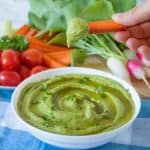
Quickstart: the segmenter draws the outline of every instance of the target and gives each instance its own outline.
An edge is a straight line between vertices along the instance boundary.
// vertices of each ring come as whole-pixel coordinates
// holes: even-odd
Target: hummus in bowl
[[[92,69],[74,67],[68,68],[54,69],[45,71],[32,76],[21,83],[15,90],[12,97],[12,104],[16,114],[20,120],[26,126],[28,131],[38,138],[48,143],[53,145],[71,149],[72,148],[79,149],[92,148],[101,145],[109,141],[116,136],[129,127],[139,113],[140,107],[140,100],[138,95],[132,87],[125,82],[107,73]]]

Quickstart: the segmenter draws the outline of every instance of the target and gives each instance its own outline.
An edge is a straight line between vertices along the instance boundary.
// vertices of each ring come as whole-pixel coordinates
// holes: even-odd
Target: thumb
[[[114,14],[112,17],[113,20],[119,23],[127,26],[131,26],[139,24],[150,20],[150,10],[149,12],[150,6],[150,0],[145,0],[142,4],[124,13],[122,13]]]

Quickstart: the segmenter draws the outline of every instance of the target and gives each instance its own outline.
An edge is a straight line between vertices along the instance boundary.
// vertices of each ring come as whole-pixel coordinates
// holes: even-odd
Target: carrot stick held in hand
[[[66,35],[67,33],[67,44],[69,48],[71,44],[80,39],[84,37],[88,34],[91,33],[91,34],[93,33],[98,34],[100,33],[111,32],[125,30],[125,26],[122,25],[117,23],[112,20],[99,21],[91,22],[87,22],[84,20],[80,18],[76,18],[72,20],[71,20],[68,25]]]
[[[101,33],[110,32],[114,32],[118,31],[125,30],[125,26],[122,25],[117,23],[112,20],[106,20],[102,21],[90,22],[88,23],[89,29],[89,33]]]

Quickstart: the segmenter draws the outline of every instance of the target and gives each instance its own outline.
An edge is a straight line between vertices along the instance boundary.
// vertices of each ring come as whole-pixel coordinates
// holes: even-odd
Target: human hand
[[[145,0],[142,4],[128,11],[128,12],[116,14],[112,17],[114,21],[124,25],[127,26],[127,30],[125,31],[117,32],[115,35],[116,40],[123,42],[126,42],[127,46],[131,49],[133,50],[142,49],[147,51],[148,50],[150,54],[150,0]]]

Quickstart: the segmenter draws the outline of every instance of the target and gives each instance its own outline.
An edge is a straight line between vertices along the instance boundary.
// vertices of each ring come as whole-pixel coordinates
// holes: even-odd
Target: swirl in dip
[[[25,121],[34,126],[40,129],[53,133],[69,135],[84,135],[100,133],[105,132],[112,130],[121,126],[127,122],[132,118],[134,111],[134,105],[131,99],[131,97],[127,90],[122,87],[121,85],[110,79],[99,76],[84,74],[66,74],[66,75],[51,77],[47,79],[39,81],[40,82],[31,83],[24,87],[19,97],[19,100],[17,105],[18,111],[20,115]]]

